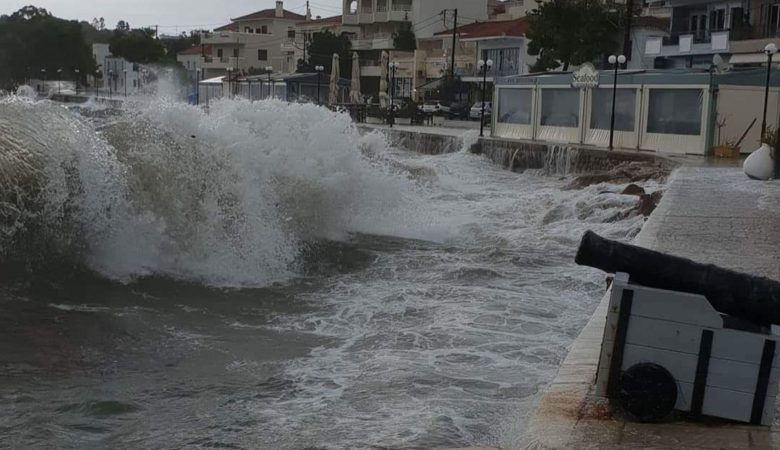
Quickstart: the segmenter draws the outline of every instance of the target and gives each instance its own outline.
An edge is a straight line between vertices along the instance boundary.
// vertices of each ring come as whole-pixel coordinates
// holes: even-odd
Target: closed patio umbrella
[[[329,104],[334,105],[338,103],[339,84],[340,74],[339,56],[335,52],[333,55],[332,70],[331,68],[329,91]]]
[[[385,109],[389,106],[388,88],[388,84],[387,80],[388,76],[388,68],[389,56],[387,52],[383,51],[381,55],[380,68],[380,83],[379,90],[380,108]]]
[[[351,103],[358,104],[363,103],[361,92],[360,79],[360,75],[359,56],[357,52],[354,51],[352,61],[352,74],[350,95],[350,99]]]

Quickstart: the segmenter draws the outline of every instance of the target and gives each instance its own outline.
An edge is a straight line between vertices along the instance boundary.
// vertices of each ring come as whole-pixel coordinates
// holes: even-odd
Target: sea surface
[[[628,240],[640,230],[644,219],[628,213],[638,198],[619,194],[623,186],[605,184],[567,191],[571,175],[541,171],[508,172],[479,156],[461,151],[437,155],[414,154],[391,146],[381,134],[360,134],[347,117],[310,105],[290,105],[279,102],[212,102],[208,112],[172,101],[138,99],[118,111],[91,105],[79,109],[12,96],[0,101],[0,448],[37,449],[233,448],[238,449],[421,449],[489,445],[520,449],[525,420],[605,290],[605,275],[572,262],[581,234],[589,229],[609,238]],[[662,188],[650,181],[647,190]]]

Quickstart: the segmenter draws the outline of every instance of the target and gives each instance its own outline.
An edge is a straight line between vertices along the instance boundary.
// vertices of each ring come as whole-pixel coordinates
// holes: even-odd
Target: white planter
[[[441,126],[444,125],[445,118],[443,117],[445,116],[433,116],[432,121],[433,125],[437,126]]]
[[[366,119],[366,123],[369,124],[382,124],[383,122],[383,120],[381,118],[377,117],[367,116]]]
[[[773,178],[774,172],[774,160],[772,154],[772,149],[768,144],[762,143],[761,147],[750,154],[743,164],[743,169],[746,175],[751,178],[761,180],[767,180]]]
[[[395,123],[398,125],[411,125],[411,118],[395,118]]]

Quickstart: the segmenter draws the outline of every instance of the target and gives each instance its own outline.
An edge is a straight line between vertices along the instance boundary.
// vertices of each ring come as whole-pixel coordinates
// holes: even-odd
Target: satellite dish
[[[727,63],[720,54],[715,54],[713,57],[712,63],[718,73],[724,72],[730,70],[730,64]]]

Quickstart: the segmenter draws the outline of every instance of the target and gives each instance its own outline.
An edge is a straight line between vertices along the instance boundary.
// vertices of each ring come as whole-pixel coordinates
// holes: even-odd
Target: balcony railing
[[[743,26],[735,27],[728,29],[714,29],[689,31],[676,31],[671,33],[671,35],[663,37],[662,42],[662,46],[674,46],[679,45],[679,41],[681,36],[691,35],[693,44],[711,43],[713,33],[719,34],[727,31],[729,41],[735,41],[770,38],[780,37],[780,29],[767,32],[763,27],[759,27],[748,25]]]

